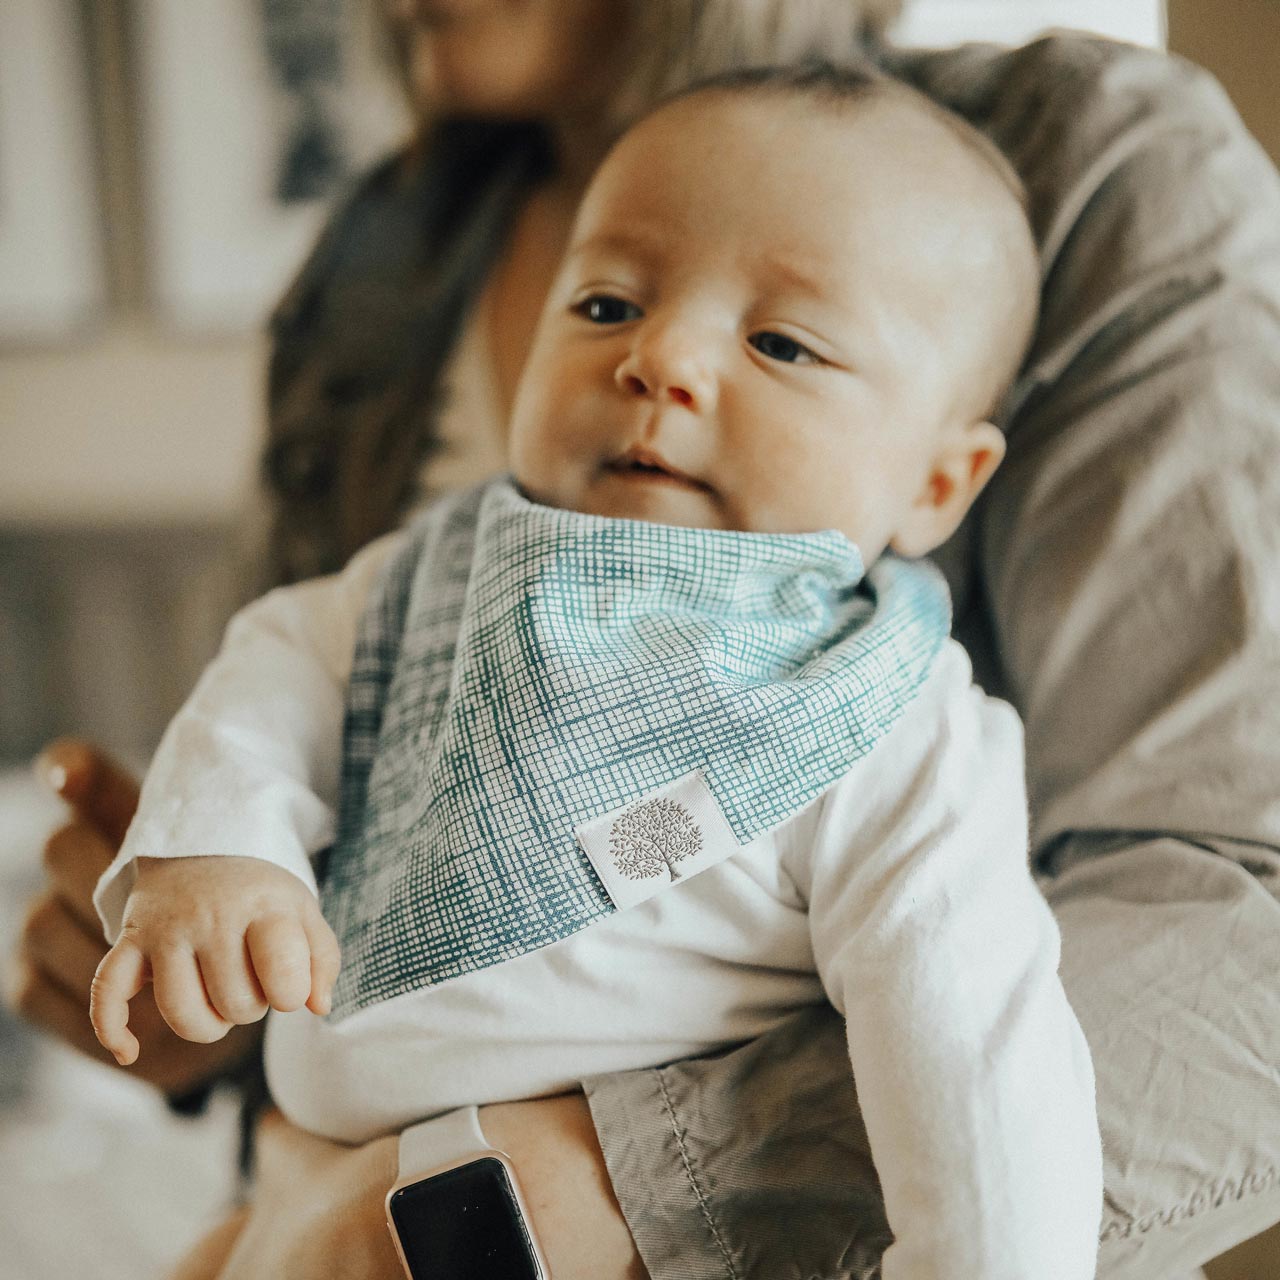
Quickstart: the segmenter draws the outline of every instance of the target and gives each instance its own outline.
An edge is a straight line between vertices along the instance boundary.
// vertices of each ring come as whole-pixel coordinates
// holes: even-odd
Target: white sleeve
[[[353,659],[357,626],[374,579],[403,543],[403,533],[383,537],[356,555],[341,573],[274,590],[238,613],[229,624],[220,650],[165,733],[145,777],[136,814],[118,854],[97,885],[93,899],[109,943],[116,939],[139,857],[230,855],[256,857],[285,868],[317,890],[309,858],[334,838],[345,694]]]
[[[1090,1052],[1057,975],[1060,941],[1056,922],[1029,873],[1021,725],[1013,710],[972,686],[968,657],[949,641],[936,671],[886,740],[823,799],[809,865],[798,868],[797,881],[808,895],[816,964],[832,1001],[845,1017],[854,1078],[894,1240],[882,1259],[882,1280],[948,1280],[952,1278],[1092,1280],[1102,1204],[1102,1162]]]

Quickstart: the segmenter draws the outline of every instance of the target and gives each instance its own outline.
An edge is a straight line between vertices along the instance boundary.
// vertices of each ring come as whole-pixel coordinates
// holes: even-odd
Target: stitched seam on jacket
[[[1228,1200],[1240,1201],[1251,1195],[1259,1194],[1275,1185],[1280,1175],[1274,1166],[1261,1173],[1247,1174],[1238,1183],[1230,1179],[1212,1182],[1197,1192],[1187,1202],[1124,1222],[1113,1220],[1100,1233],[1100,1243],[1116,1239],[1126,1239],[1136,1234],[1145,1234],[1159,1226],[1172,1226],[1179,1222],[1194,1217],[1206,1209],[1219,1207]]]
[[[706,1225],[720,1251],[731,1280],[740,1280],[729,1251],[716,1226],[709,1204],[698,1183],[679,1123],[666,1084],[663,1072],[659,1069],[655,1071],[663,1102],[667,1112],[673,1135],[676,1139],[686,1176],[693,1191]]]

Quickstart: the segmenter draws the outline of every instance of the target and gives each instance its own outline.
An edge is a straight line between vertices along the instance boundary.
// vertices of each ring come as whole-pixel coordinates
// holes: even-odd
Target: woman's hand
[[[114,1058],[97,1043],[89,1019],[90,990],[96,968],[108,950],[91,898],[98,878],[114,858],[137,806],[138,784],[129,773],[92,745],[73,738],[54,742],[41,756],[39,770],[46,783],[70,805],[71,819],[49,838],[43,852],[48,885],[30,906],[19,941],[13,1004],[29,1021],[99,1061],[115,1066]],[[259,1027],[238,1027],[216,1044],[195,1044],[177,1038],[162,1019],[148,988],[131,1007],[131,1023],[147,1048],[130,1072],[172,1095],[188,1091],[244,1057],[260,1034]]]
[[[385,1136],[354,1149],[335,1145],[300,1131],[273,1112],[259,1126],[254,1200],[223,1269],[206,1271],[193,1263],[181,1276],[217,1275],[218,1280],[257,1280],[264,1275],[288,1276],[293,1280],[404,1280],[385,1221],[385,1196],[397,1177],[397,1139]],[[482,1108],[480,1118],[487,1138],[511,1157],[554,1280],[648,1280],[611,1189],[585,1098],[578,1094]],[[211,1240],[207,1256],[216,1256],[222,1246]]]

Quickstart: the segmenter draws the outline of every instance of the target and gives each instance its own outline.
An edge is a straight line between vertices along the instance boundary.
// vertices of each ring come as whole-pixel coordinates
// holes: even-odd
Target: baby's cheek
[[[514,433],[509,456],[512,473],[524,491],[535,500],[566,509],[576,509],[591,469],[597,459],[597,447],[593,434],[578,427],[565,417],[548,417],[519,430],[518,438]]]
[[[554,468],[554,459],[564,448],[565,430],[563,413],[557,413],[555,406],[542,400],[534,400],[519,404],[513,416],[508,452],[510,464],[516,477],[534,479]]]
[[[742,527],[759,532],[812,532],[841,527],[853,504],[851,464],[847,456],[825,447],[802,431],[761,434],[725,458],[726,488],[742,514]]]

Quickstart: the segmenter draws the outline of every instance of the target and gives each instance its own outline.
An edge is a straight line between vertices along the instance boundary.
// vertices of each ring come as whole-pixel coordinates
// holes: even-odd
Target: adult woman
[[[1280,673],[1273,577],[1280,541],[1274,492],[1280,382],[1266,357],[1280,330],[1280,187],[1211,86],[1160,57],[1063,38],[1004,56],[989,49],[891,59],[894,68],[989,131],[1022,169],[1044,258],[1047,297],[1039,338],[1009,410],[1010,454],[980,509],[947,551],[960,631],[990,685],[1007,693],[1026,717],[1037,865],[1064,932],[1063,977],[1094,1051],[1109,1179],[1101,1274],[1156,1277],[1198,1262],[1280,1216],[1280,1142],[1271,1066],[1277,1060],[1280,825],[1271,797],[1280,743],[1278,700],[1258,696]],[[394,521],[412,493],[442,368],[465,317],[494,353],[500,421],[583,178],[621,122],[655,87],[634,69],[636,50],[681,52],[652,62],[674,81],[731,62],[856,54],[855,7],[843,2],[632,5],[628,27],[603,0],[476,1],[401,14],[401,56],[419,99],[447,110],[420,147],[374,174],[342,213],[277,317],[268,472],[277,500],[275,576],[323,572]],[[713,1060],[585,1082],[597,1136],[644,1265],[653,1276],[873,1275],[888,1238],[835,1020],[816,1010],[757,1042]],[[268,1199],[226,1272],[314,1275],[334,1261],[316,1246],[315,1207],[349,1201],[361,1223],[389,1179],[386,1146],[347,1156],[311,1154],[340,1184],[321,1193],[284,1158],[263,1172]],[[593,1222],[619,1224],[580,1105],[569,1100],[492,1113],[485,1130],[542,1165],[527,1174],[542,1234],[573,1248],[557,1212],[594,1206]],[[557,1277],[637,1273],[629,1236],[591,1231],[605,1255],[552,1254]],[[394,1275],[373,1248],[336,1272]],[[539,60],[567,30],[579,37]]]

